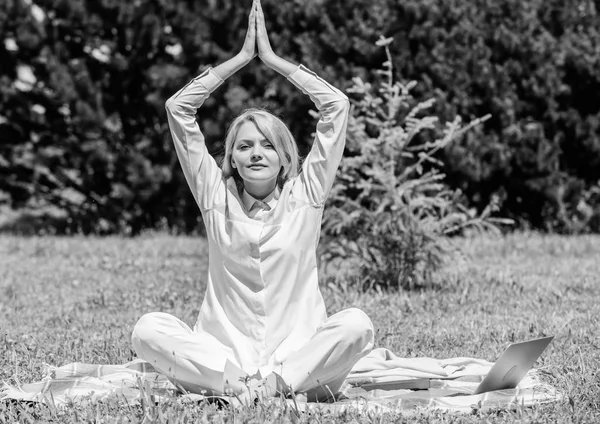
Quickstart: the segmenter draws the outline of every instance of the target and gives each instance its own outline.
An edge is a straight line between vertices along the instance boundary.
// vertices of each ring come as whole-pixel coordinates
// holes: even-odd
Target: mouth
[[[265,168],[266,168],[266,166],[261,164],[253,164],[255,165],[250,165],[249,168],[255,170],[259,170]]]

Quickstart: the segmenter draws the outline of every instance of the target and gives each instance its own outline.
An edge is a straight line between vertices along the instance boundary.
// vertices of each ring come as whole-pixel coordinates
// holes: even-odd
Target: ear
[[[237,167],[237,166],[234,161],[235,160],[231,159],[231,164],[232,168],[236,169]]]

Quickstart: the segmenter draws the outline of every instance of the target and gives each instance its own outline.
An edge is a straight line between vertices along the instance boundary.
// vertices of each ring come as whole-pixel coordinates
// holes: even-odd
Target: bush
[[[409,289],[430,284],[434,273],[440,268],[448,248],[444,236],[455,234],[468,227],[497,230],[496,224],[505,221],[491,216],[495,205],[491,205],[478,215],[462,206],[459,192],[450,190],[444,180],[445,176],[440,170],[441,164],[436,158],[436,154],[465,132],[484,121],[487,117],[462,125],[459,116],[439,130],[437,118],[428,114],[434,102],[430,100],[417,102],[411,93],[416,83],[394,82],[392,59],[389,48],[390,39],[382,39],[377,44],[385,48],[387,57],[382,70],[378,71],[379,81],[373,85],[356,78],[349,92],[355,96],[349,124],[347,147],[324,214],[322,252],[322,262],[344,271],[335,275],[336,283],[359,284],[364,288],[376,286]]]
[[[0,6],[0,18],[5,24],[2,28],[2,74],[9,76],[0,82],[0,136],[4,140],[0,147],[0,191],[10,192],[10,207],[31,209],[46,223],[55,222],[45,232],[119,233],[134,234],[144,228],[165,226],[184,227],[181,212],[186,210],[178,199],[173,170],[178,166],[171,153],[171,144],[162,112],[164,92],[174,91],[186,73],[178,66],[163,61],[166,41],[156,12],[148,1],[136,6],[116,2],[42,1],[34,3],[15,0]],[[52,220],[47,220],[46,211],[51,211]]]
[[[593,94],[600,92],[600,39],[600,11],[598,1],[532,0],[523,2],[512,0],[374,0],[367,2],[349,0],[342,6],[340,0],[327,0],[316,4],[311,1],[313,31],[305,31],[299,39],[312,41],[304,51],[316,65],[331,72],[326,76],[334,82],[339,75],[349,82],[354,75],[365,79],[370,70],[379,67],[380,55],[370,46],[378,34],[388,34],[396,39],[391,48],[395,67],[405,79],[420,81],[414,93],[421,98],[436,98],[432,113],[446,121],[459,114],[467,121],[491,113],[491,118],[443,151],[445,172],[450,186],[461,190],[468,205],[482,212],[490,201],[497,199],[502,215],[515,219],[521,227],[568,233],[594,231],[600,218],[600,204],[595,193],[600,186],[600,97]]]

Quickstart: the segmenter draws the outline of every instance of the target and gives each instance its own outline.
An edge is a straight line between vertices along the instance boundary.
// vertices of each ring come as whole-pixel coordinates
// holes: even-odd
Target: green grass
[[[356,412],[338,416],[323,412],[296,418],[289,410],[277,405],[263,405],[255,410],[219,411],[212,407],[185,405],[173,400],[154,407],[146,405],[131,407],[117,401],[75,406],[62,410],[51,407],[0,406],[0,422],[194,422],[201,419],[207,422],[441,422],[600,422],[600,237],[589,236],[568,238],[530,234],[518,234],[500,238],[486,237],[456,240],[465,254],[452,261],[443,274],[444,284],[435,289],[406,293],[361,293],[350,288],[323,287],[329,314],[350,306],[360,307],[370,315],[377,330],[376,346],[389,348],[403,357],[427,356],[436,357],[473,356],[493,361],[509,342],[551,334],[557,337],[535,366],[546,371],[551,382],[566,395],[566,402],[520,410],[466,416],[435,413],[406,416],[399,415],[363,416]],[[169,312],[192,324],[202,300],[207,264],[207,248],[204,239],[151,235],[133,239],[113,238],[25,238],[2,235],[0,239],[0,380],[28,382],[42,378],[44,364],[60,365],[74,361],[94,363],[122,363],[132,359],[130,333],[138,317],[147,312],[158,310]]]

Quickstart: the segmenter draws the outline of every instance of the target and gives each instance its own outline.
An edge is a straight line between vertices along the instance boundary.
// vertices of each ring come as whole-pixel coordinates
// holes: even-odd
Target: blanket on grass
[[[379,348],[358,362],[347,377],[340,396],[330,403],[302,402],[301,397],[294,399],[295,405],[302,410],[324,409],[333,412],[342,412],[349,409],[379,412],[405,412],[423,410],[438,410],[470,413],[474,410],[481,411],[521,407],[558,401],[562,397],[554,387],[543,381],[543,374],[540,370],[532,369],[515,389],[500,390],[477,395],[472,394],[493,364],[484,360],[462,357],[446,359],[420,358],[399,358],[387,349]],[[64,405],[81,400],[98,400],[116,396],[131,403],[140,402],[145,397],[157,402],[171,398],[185,400],[202,401],[204,396],[192,394],[182,395],[168,379],[159,373],[148,363],[140,359],[121,365],[103,365],[72,363],[59,367],[48,366],[46,378],[38,382],[15,385],[4,384],[0,391],[0,400],[29,401]]]

